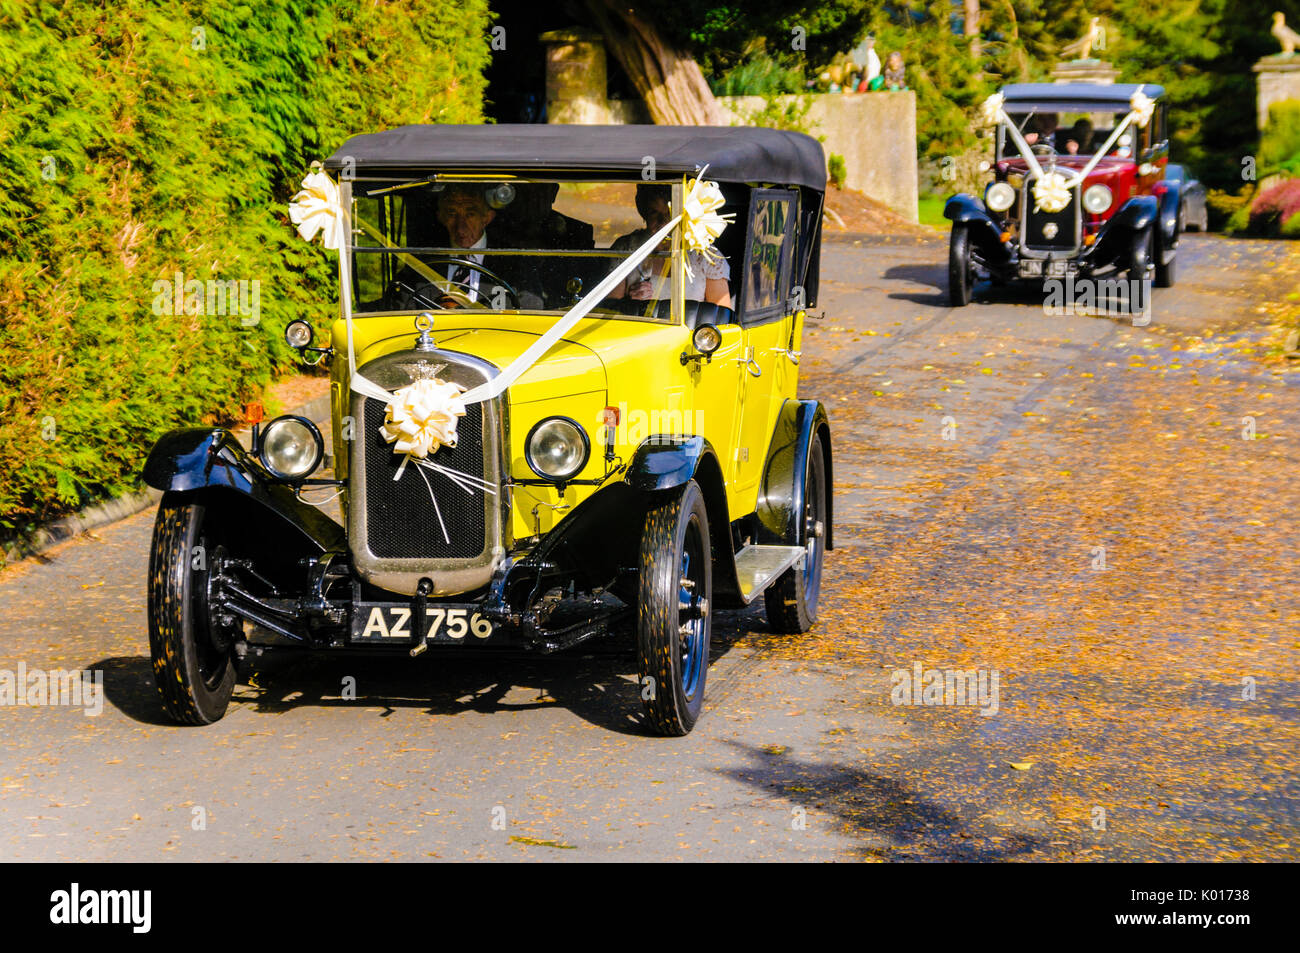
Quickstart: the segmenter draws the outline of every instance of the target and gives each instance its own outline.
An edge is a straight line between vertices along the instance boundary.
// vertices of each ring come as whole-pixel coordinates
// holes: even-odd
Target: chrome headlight
[[[303,417],[290,415],[276,418],[268,423],[262,430],[259,439],[259,458],[268,471],[277,478],[289,481],[298,481],[304,479],[319,466],[324,454],[324,443],[320,432],[311,421]]]
[[[1004,212],[1015,203],[1016,193],[1012,186],[1005,182],[995,182],[990,185],[986,191],[985,200],[987,207],[996,212]]]
[[[1085,210],[1092,214],[1100,214],[1109,209],[1113,201],[1113,195],[1110,189],[1102,184],[1094,184],[1086,189],[1082,198],[1082,203]]]
[[[525,458],[530,467],[543,479],[559,483],[572,479],[584,468],[590,453],[590,444],[587,434],[580,425],[571,419],[563,417],[548,417],[536,424],[529,433],[525,442]]]
[[[693,347],[701,354],[710,355],[720,347],[722,339],[721,333],[714,325],[704,324],[694,330],[692,337]]]
[[[294,320],[287,325],[285,331],[285,338],[290,347],[300,351],[312,343],[314,336],[313,328],[308,322],[301,320]]]

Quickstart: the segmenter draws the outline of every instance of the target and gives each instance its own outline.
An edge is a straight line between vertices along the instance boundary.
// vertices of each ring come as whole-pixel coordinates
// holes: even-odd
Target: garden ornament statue
[[[891,51],[888,55],[884,72],[884,88],[891,91],[906,90],[905,69],[902,54],[898,51]]]
[[[1100,17],[1092,17],[1089,26],[1081,38],[1063,47],[1061,51],[1063,55],[1076,54],[1076,58],[1080,61],[1089,59],[1090,54],[1101,33]]]
[[[1291,56],[1295,54],[1296,48],[1300,41],[1300,34],[1286,25],[1285,16],[1281,11],[1273,13],[1273,23],[1270,33],[1281,43],[1283,56]]]

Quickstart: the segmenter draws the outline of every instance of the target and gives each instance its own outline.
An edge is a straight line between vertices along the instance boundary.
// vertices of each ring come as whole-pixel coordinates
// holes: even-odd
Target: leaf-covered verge
[[[287,220],[286,205],[311,161],[329,154],[350,135],[413,122],[479,122],[491,17],[486,0],[389,2],[264,0],[254,5],[202,2],[41,3],[0,0],[0,538],[20,537],[36,525],[88,503],[137,488],[143,461],[157,436],[172,428],[229,420],[293,359],[280,337],[287,322],[301,317],[323,325],[337,309],[333,257],[299,239]],[[178,272],[185,281],[244,282],[243,311],[208,294],[183,296],[181,314],[156,282],[173,282]]]

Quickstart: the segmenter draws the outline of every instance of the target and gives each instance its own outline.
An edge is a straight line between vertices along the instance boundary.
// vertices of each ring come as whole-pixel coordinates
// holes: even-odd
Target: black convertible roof
[[[494,125],[411,125],[351,138],[324,162],[328,169],[341,169],[350,156],[356,168],[369,171],[458,170],[596,172],[620,171],[640,176],[646,157],[653,157],[658,179],[665,173],[690,173],[707,164],[708,178],[723,181],[801,185],[824,191],[826,180],[825,154],[819,142],[805,134],[764,128],[699,126],[498,124]]]
[[[1005,99],[1005,109],[1009,112],[1024,112],[1030,106],[1047,107],[1055,111],[1081,112],[1091,109],[1127,111],[1132,94],[1139,89],[1149,98],[1158,100],[1165,95],[1164,87],[1153,84],[1120,84],[1064,83],[1060,84],[1010,84],[1001,89]]]

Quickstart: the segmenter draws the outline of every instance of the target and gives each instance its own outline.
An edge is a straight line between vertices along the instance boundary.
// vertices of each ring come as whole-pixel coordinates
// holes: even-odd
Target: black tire
[[[1148,277],[1148,269],[1154,262],[1154,234],[1152,226],[1134,232],[1131,239],[1127,272],[1130,280],[1145,281]]]
[[[970,255],[970,239],[968,226],[962,223],[955,223],[951,230],[948,275],[948,293],[950,306],[959,307],[969,305],[974,279]]]
[[[1184,211],[1180,208],[1175,225],[1174,237],[1170,248],[1165,248],[1163,240],[1157,241],[1155,245],[1157,253],[1154,281],[1155,287],[1164,288],[1174,287],[1176,279],[1177,245],[1184,227]],[[1165,260],[1167,253],[1169,257],[1167,263]]]
[[[776,632],[794,634],[808,631],[816,622],[824,557],[827,513],[825,452],[819,435],[811,443],[807,462],[803,519],[808,553],[802,566],[788,570],[764,592],[766,615],[770,626]]]
[[[1169,288],[1175,285],[1177,274],[1177,257],[1176,253],[1166,262],[1157,264],[1154,281],[1155,288]]]
[[[148,620],[153,673],[167,715],[178,723],[198,725],[214,723],[225,714],[236,683],[237,663],[233,647],[238,633],[218,627],[207,610],[208,586],[214,562],[221,558],[220,548],[205,520],[206,508],[201,504],[182,501],[166,493],[159,506],[152,542],[148,586]],[[201,560],[195,548],[203,546]]]
[[[708,518],[703,493],[693,479],[680,491],[649,509],[641,542],[637,624],[637,647],[640,689],[649,727],[656,733],[669,736],[686,736],[702,712],[708,668],[712,609],[712,561]]]

